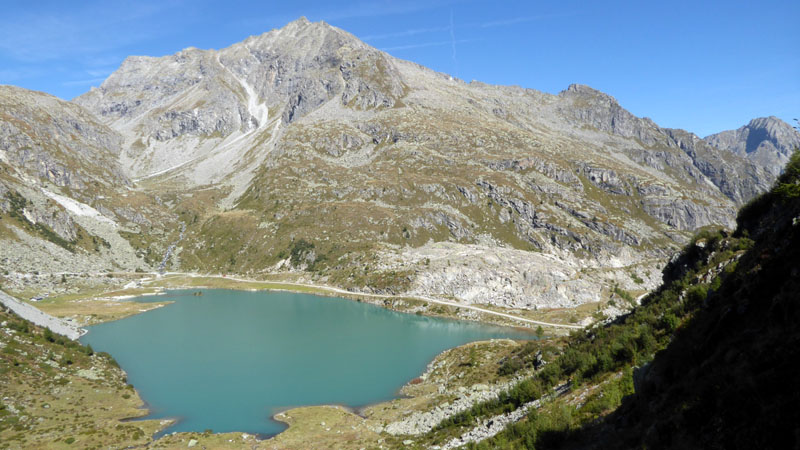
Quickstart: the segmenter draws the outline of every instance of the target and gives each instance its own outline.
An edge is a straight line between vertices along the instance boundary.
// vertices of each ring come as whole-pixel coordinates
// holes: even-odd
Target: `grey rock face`
[[[616,99],[606,94],[584,85],[572,84],[558,95],[563,101],[559,109],[565,116],[576,121],[593,127],[599,130],[629,138],[637,139],[646,145],[652,145],[666,142],[659,128],[650,118],[638,118],[620,106]]]
[[[704,207],[695,203],[685,200],[666,197],[648,197],[643,202],[643,208],[651,216],[679,230],[695,230],[701,227],[714,224],[721,225],[731,229],[736,225],[733,216],[735,209],[720,209]]]
[[[8,86],[0,86],[0,218],[5,232],[0,241],[1,252],[0,269],[11,272],[61,272],[65,270],[104,270],[114,268],[144,268],[144,264],[120,233],[132,219],[143,218],[143,211],[124,205],[132,183],[124,174],[119,162],[122,136],[101,123],[89,112],[77,105],[45,94]],[[124,211],[126,215],[117,215],[114,210]]]
[[[73,134],[87,145],[69,147],[68,154],[111,155],[98,173],[82,160],[54,157],[45,149],[29,152],[42,140],[24,128],[25,118],[0,121],[0,144],[8,147],[3,160],[57,186],[89,192],[95,178],[108,185],[118,170],[138,182],[136,191],[153,197],[159,205],[148,212],[116,196],[113,202],[92,203],[89,193],[78,199],[137,231],[159,225],[176,231],[178,222],[164,223],[153,212],[172,208],[188,218],[185,237],[174,251],[201,270],[262,271],[281,266],[273,259],[297,238],[315,243],[314,254],[329,279],[355,280],[367,265],[389,270],[407,281],[411,291],[509,307],[568,306],[598,300],[610,282],[664,258],[700,226],[732,224],[736,206],[767,188],[775,177],[746,156],[718,148],[688,132],[661,128],[650,119],[633,116],[610,95],[576,84],[556,96],[522,88],[466,83],[376,50],[338,28],[302,19],[218,51],[190,48],[166,57],[131,57],[99,87],[77,98],[74,111],[44,126],[56,147]],[[89,219],[70,215],[81,226]],[[55,231],[70,237],[68,227]]]
[[[724,193],[731,200],[740,205],[759,193],[764,192],[771,184],[776,174],[771,170],[765,172],[760,165],[743,158],[731,158],[708,145],[712,137],[703,140],[691,133],[682,130],[661,128],[648,118],[637,118],[621,107],[614,98],[586,86],[573,84],[558,95],[562,105],[556,109],[570,120],[612,134],[637,140],[648,147],[668,149],[679,149],[689,156],[692,165],[697,169]],[[675,157],[664,151],[658,151],[637,155],[645,163],[656,168],[677,167]],[[786,142],[787,130],[774,124],[769,128]],[[778,153],[774,147],[766,146],[763,153],[771,158]],[[718,138],[716,142],[737,142],[736,138],[725,135],[722,139]],[[691,167],[687,167],[688,174],[697,181],[702,182]],[[788,159],[787,156],[780,165],[781,169]]]
[[[614,170],[584,166],[581,171],[584,176],[593,184],[609,193],[619,195],[630,195],[631,191],[629,187],[617,174]]]
[[[342,106],[359,110],[371,110],[394,107],[406,90],[390,57],[363,43],[348,33],[323,23],[311,23],[302,18],[281,29],[250,38],[220,51],[189,49],[163,58],[131,57],[99,87],[74,100],[95,112],[101,119],[124,134],[128,170],[133,176],[142,177],[167,171],[190,162],[201,164],[201,160],[214,154],[225,153],[224,160],[240,160],[255,143],[265,141],[264,135],[273,137],[284,127],[295,122],[333,99],[338,99]],[[223,179],[231,168],[209,163],[201,177],[188,177],[201,183]],[[342,149],[361,144],[352,140],[337,146],[332,142],[321,143],[332,156],[340,156]],[[259,153],[251,165],[259,166],[265,153]]]
[[[665,133],[671,138],[673,143],[690,157],[695,167],[725,194],[729,198],[740,205],[757,195],[769,189],[774,178],[755,164],[748,160],[740,158],[730,158],[728,154],[716,150],[694,135],[683,130],[669,129],[664,129]]]
[[[775,178],[780,174],[792,153],[795,149],[800,148],[800,133],[790,125],[776,117],[772,116],[753,119],[746,125],[734,130],[730,130],[707,136],[704,141],[717,148],[735,153],[741,156],[745,156]]]
[[[79,191],[85,190],[90,183],[100,183],[106,185],[129,185],[129,181],[123,174],[117,159],[122,139],[119,134],[98,122],[84,109],[51,96],[10,86],[0,86],[0,160],[20,171],[57,186]]]

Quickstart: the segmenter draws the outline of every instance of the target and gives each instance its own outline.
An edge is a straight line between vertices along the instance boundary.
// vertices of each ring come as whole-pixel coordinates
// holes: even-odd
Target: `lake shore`
[[[370,440],[377,435],[379,439],[393,438],[403,427],[403,416],[421,413],[431,408],[436,411],[426,421],[441,420],[468,407],[474,402],[491,398],[507,386],[507,378],[497,376],[497,364],[509,356],[509,351],[520,345],[515,341],[503,338],[477,342],[448,349],[437,355],[428,363],[426,371],[412,379],[397,393],[398,397],[365,406],[357,412],[349,408],[334,405],[301,407],[277,412],[273,418],[288,424],[290,428],[271,438],[282,442],[293,437],[307,437],[316,423],[327,423],[323,430],[334,433],[347,431],[331,425],[335,423],[360,430],[364,436],[368,436],[372,446],[378,442]],[[177,444],[175,440],[187,437],[206,443],[212,437],[214,446],[223,443],[217,439],[227,439],[242,443],[229,432],[211,436],[179,432],[160,437],[156,442],[163,440]],[[389,428],[395,432],[384,433],[385,425],[400,421],[399,425]],[[192,290],[180,293],[185,296],[192,296]],[[95,349],[100,346],[92,342]],[[442,407],[442,403],[453,405]]]
[[[536,311],[510,311],[497,307],[487,307],[465,304],[443,299],[406,295],[380,294],[350,291],[333,286],[301,282],[273,280],[263,280],[251,279],[234,276],[169,272],[162,277],[148,281],[146,285],[174,289],[211,288],[222,288],[244,290],[290,291],[325,296],[341,297],[356,301],[374,304],[392,310],[409,313],[471,321],[487,324],[534,329],[540,325],[550,335],[562,335],[573,329],[583,329],[583,325],[570,323],[566,320],[556,321],[537,320]]]
[[[395,311],[472,321],[488,324],[536,329],[541,326],[546,335],[566,335],[570,330],[583,328],[595,320],[599,311],[608,305],[587,304],[567,309],[530,310],[512,309],[488,305],[470,305],[447,299],[414,296],[351,291],[332,286],[310,282],[292,274],[266,274],[260,279],[230,275],[169,272],[164,274],[150,273],[117,272],[89,274],[52,274],[39,276],[37,280],[3,286],[8,293],[22,300],[37,296],[45,297],[36,307],[56,317],[72,319],[79,327],[122,318],[140,312],[128,300],[132,297],[154,294],[167,289],[222,288],[241,290],[259,290],[288,291],[338,297],[375,304]],[[48,276],[54,278],[61,277],[62,282],[42,283],[40,279]],[[37,279],[36,275],[24,274],[17,276]]]
[[[222,288],[249,291],[286,291],[347,298],[351,300],[370,303],[392,310],[454,319],[469,320],[496,325],[521,327],[530,330],[532,323],[543,321],[517,321],[510,318],[511,314],[487,314],[447,302],[436,303],[417,298],[352,292],[331,287],[293,281],[273,280],[256,280],[234,277],[179,273],[170,273],[163,276],[152,274],[138,274],[122,288],[99,292],[87,291],[85,297],[79,294],[57,301],[41,304],[57,311],[56,305],[61,305],[61,311],[70,311],[64,305],[86,304],[89,309],[112,304],[117,308],[124,308],[124,312],[102,316],[101,322],[115,320],[162,306],[168,302],[146,303],[131,302],[130,298],[142,295],[162,295],[170,289]],[[383,431],[386,424],[402,419],[397,412],[401,411],[408,416],[423,413],[456,400],[459,394],[440,387],[426,393],[418,390],[432,387],[424,381],[417,386],[409,384],[401,391],[404,397],[366,407],[363,416],[344,408],[333,406],[312,406],[296,408],[281,412],[273,418],[288,424],[288,429],[269,439],[258,443],[270,443],[270,448],[285,441],[287,449],[302,443],[305,436],[315,436],[314,423],[338,424],[320,428],[341,431],[342,436],[358,430],[363,441],[373,445],[395,439]],[[252,441],[256,437],[245,433],[204,434],[200,433],[178,433],[164,436],[154,442],[169,446],[184,438],[198,439],[216,446]],[[458,352],[464,352],[472,343],[443,352],[433,362]],[[554,335],[573,327],[548,327],[546,335]],[[408,395],[409,389],[416,394]],[[466,389],[470,386],[459,386]]]
[[[440,421],[462,409],[458,405],[489,398],[523,377],[528,371],[517,373],[511,377],[498,375],[499,362],[519,349],[522,344],[507,338],[469,343],[444,351],[433,359],[422,374],[402,387],[398,393],[401,397],[360,408],[358,413],[351,408],[338,405],[320,405],[292,408],[276,413],[272,418],[288,425],[287,429],[267,439],[259,440],[252,434],[238,432],[220,433],[181,432],[165,435],[153,443],[154,448],[184,447],[193,440],[207,448],[239,448],[243,445],[257,449],[334,448],[352,449],[382,447],[387,448],[413,447],[418,439],[414,434],[403,434],[410,423],[417,423],[419,415]],[[471,367],[465,363],[476,357],[481,363]],[[396,433],[388,432],[387,427]]]

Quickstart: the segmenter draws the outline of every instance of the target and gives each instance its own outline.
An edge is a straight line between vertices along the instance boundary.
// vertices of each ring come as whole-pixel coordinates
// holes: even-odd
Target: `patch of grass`
[[[106,355],[95,353],[92,349],[38,327],[0,309],[0,322],[6,322],[9,329],[14,330],[14,335],[0,328],[0,343],[4,344],[0,357],[0,389],[4,398],[4,407],[0,409],[0,442],[11,448],[48,448],[74,444],[82,448],[115,447],[124,442],[128,445],[144,445],[161,426],[158,421],[122,423],[123,418],[143,416],[147,411],[138,408],[143,403],[134,393],[125,399],[116,393],[124,387],[124,373],[115,366],[113,359]],[[98,379],[90,379],[81,375],[81,371],[92,372]],[[20,420],[21,416],[36,417],[38,420]]]

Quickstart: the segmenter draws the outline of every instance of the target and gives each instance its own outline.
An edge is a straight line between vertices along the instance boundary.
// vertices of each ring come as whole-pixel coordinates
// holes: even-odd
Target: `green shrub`
[[[561,355],[539,370],[531,377],[499,396],[497,400],[480,404],[441,423],[437,431],[455,427],[463,429],[472,425],[476,419],[515,409],[519,405],[538,398],[560,383],[568,381],[573,388],[585,382],[597,383],[608,379],[599,393],[589,397],[581,411],[568,406],[555,404],[528,416],[528,420],[508,427],[500,436],[486,441],[475,448],[498,448],[501,442],[510,447],[523,444],[529,448],[546,448],[564,441],[578,425],[619,406],[623,398],[633,392],[632,368],[651,360],[657,352],[665,348],[682,322],[699,310],[707,297],[709,285],[696,285],[698,276],[715,265],[729,260],[739,248],[749,248],[752,241],[732,238],[718,230],[705,230],[699,234],[665,270],[665,284],[658,290],[652,293],[630,313],[603,327],[571,332],[568,339],[568,345]],[[510,373],[525,362],[516,354],[504,362],[497,372]],[[612,287],[613,293],[628,302],[635,302],[631,294],[616,285]],[[704,247],[695,245],[701,238],[705,243]],[[621,371],[621,378],[610,378]]]
[[[796,149],[792,155],[783,172],[779,177],[773,190],[779,197],[785,200],[800,197],[800,152]]]
[[[672,313],[668,313],[663,316],[661,321],[663,329],[668,332],[671,333],[676,330],[680,322],[678,318]]]
[[[509,358],[499,367],[497,373],[501,376],[506,376],[515,373],[523,368],[523,364],[519,359],[513,358]]]
[[[707,297],[708,291],[707,285],[696,285],[687,289],[686,296],[686,301],[689,306],[694,307],[699,307],[704,302]]]

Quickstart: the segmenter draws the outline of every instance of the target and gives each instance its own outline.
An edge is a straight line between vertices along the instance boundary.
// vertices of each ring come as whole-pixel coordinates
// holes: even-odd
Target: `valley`
[[[711,391],[695,367],[684,367],[707,390],[693,397],[691,387],[664,391],[677,377],[668,364],[687,365],[670,349],[675,341],[688,353],[700,352],[684,340],[699,326],[716,333],[710,311],[725,317],[727,300],[760,307],[751,286],[761,286],[762,268],[779,261],[794,264],[799,132],[776,117],[756,118],[740,128],[704,137],[633,115],[610,95],[576,83],[558,93],[464,81],[394,57],[329,24],[302,19],[219,50],[190,48],[162,57],[130,56],[100,85],[70,101],[12,86],[0,85],[0,289],[16,302],[59,319],[29,315],[34,325],[3,309],[0,330],[1,441],[13,447],[101,448],[122,446],[232,448],[458,448],[598,448],[598,442],[663,442],[674,427],[685,442],[700,442],[682,414],[728,414],[708,405]],[[189,429],[160,436],[174,424],[170,417],[128,421],[149,414],[138,391],[112,357],[37,326],[58,323],[71,330],[135,323],[180,307],[177,295],[234,290],[240,295],[287,296],[302,299],[340,297],[347,308],[382,307],[378,316],[400,313],[410,322],[441,323],[455,318],[462,327],[499,325],[541,340],[466,338],[427,355],[428,366],[399,391],[351,408],[346,401],[300,401],[263,414],[290,426],[280,434]],[[703,353],[720,367],[749,358],[731,349],[726,355]],[[774,295],[774,306],[791,318],[797,309],[783,290]],[[798,275],[785,267],[774,286],[793,286]],[[790,327],[771,329],[761,320],[769,339],[793,335]],[[156,333],[156,325],[131,331],[128,342]],[[737,340],[724,329],[711,337],[728,346]],[[670,401],[671,394],[688,396],[681,405]]]

